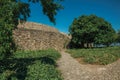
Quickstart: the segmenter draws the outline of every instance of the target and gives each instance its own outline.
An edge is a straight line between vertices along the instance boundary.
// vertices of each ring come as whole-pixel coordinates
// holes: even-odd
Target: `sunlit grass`
[[[49,50],[44,50],[30,51],[17,51],[14,55],[13,57],[18,58],[37,58],[46,56],[51,57],[55,60],[56,60],[61,57],[61,56],[58,51],[57,51],[53,49],[47,49]]]
[[[120,57],[120,47],[109,47],[107,48],[101,48],[87,49],[75,49],[67,50],[67,52],[71,54],[72,57],[77,58],[83,58],[83,61],[87,63],[94,64],[100,64],[105,65],[113,62],[119,59]]]

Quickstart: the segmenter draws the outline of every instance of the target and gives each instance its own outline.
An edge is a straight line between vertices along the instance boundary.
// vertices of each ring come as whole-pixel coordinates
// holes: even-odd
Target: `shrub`
[[[14,53],[13,57],[3,60],[0,60],[0,80],[62,80],[61,76],[59,72],[56,68],[56,61],[60,56],[60,54],[55,50],[48,49],[50,50],[46,50],[32,51],[18,51],[15,53]]]
[[[62,80],[62,79],[59,73],[55,68],[53,65],[45,64],[43,64],[39,61],[35,61],[35,64],[28,66],[28,71],[27,76],[25,80],[32,80],[30,79],[35,80]]]

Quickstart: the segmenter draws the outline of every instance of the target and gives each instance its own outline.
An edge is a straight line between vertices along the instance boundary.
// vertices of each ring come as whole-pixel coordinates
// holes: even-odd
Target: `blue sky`
[[[57,12],[59,13],[56,16],[56,25],[52,25],[54,24],[50,22],[47,16],[43,15],[42,9],[39,3],[33,4],[31,3],[30,7],[31,9],[31,15],[28,19],[28,21],[30,21],[44,24],[55,27],[56,28],[60,31],[66,33],[68,33],[69,26],[70,26],[74,18],[76,18],[84,14],[85,15],[95,14],[96,15],[103,18],[107,21],[111,23],[114,29],[116,30],[120,29],[120,0],[65,0],[61,3],[64,7],[64,9]]]

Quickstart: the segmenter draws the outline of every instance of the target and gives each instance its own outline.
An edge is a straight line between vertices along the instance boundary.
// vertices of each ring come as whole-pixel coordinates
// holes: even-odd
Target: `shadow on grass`
[[[2,74],[7,71],[9,72],[6,73],[7,77],[6,75],[6,80],[12,80],[13,77],[17,78],[17,80],[25,80],[25,79],[27,75],[27,67],[30,65],[34,64],[35,61],[38,60],[43,64],[46,64],[55,65],[55,61],[51,58],[46,56],[38,58],[17,58],[2,60],[0,60],[0,74]]]

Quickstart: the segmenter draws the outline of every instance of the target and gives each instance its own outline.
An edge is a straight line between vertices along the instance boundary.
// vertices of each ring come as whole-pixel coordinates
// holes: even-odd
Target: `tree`
[[[113,29],[111,24],[104,20],[100,20],[98,21],[102,23],[98,26],[98,30],[99,30],[95,38],[95,43],[98,44],[102,44],[108,46],[115,41],[115,37],[116,33],[114,29]]]
[[[117,35],[117,42],[120,43],[120,30],[118,30]]]
[[[12,32],[16,27],[18,24],[18,20],[25,20],[25,22],[30,15],[29,3],[25,3],[19,0],[0,0],[0,59],[2,59],[10,56],[16,49],[12,35],[13,35]],[[37,3],[35,2],[40,2],[43,8],[43,12],[46,16],[47,15],[51,22],[53,22],[55,25],[55,17],[54,17],[57,13],[57,11],[63,8],[58,2],[63,0],[27,0],[30,2]]]
[[[104,44],[108,46],[114,41],[113,34],[114,36],[115,32],[110,23],[109,23],[102,18],[98,17],[95,15],[85,16],[87,15],[83,15],[79,17],[74,19],[72,24],[71,25],[69,29],[69,31],[72,36],[72,38],[71,43],[76,46],[79,47],[85,47],[85,43],[86,45],[86,47],[90,47],[90,44],[94,43],[97,44]]]

